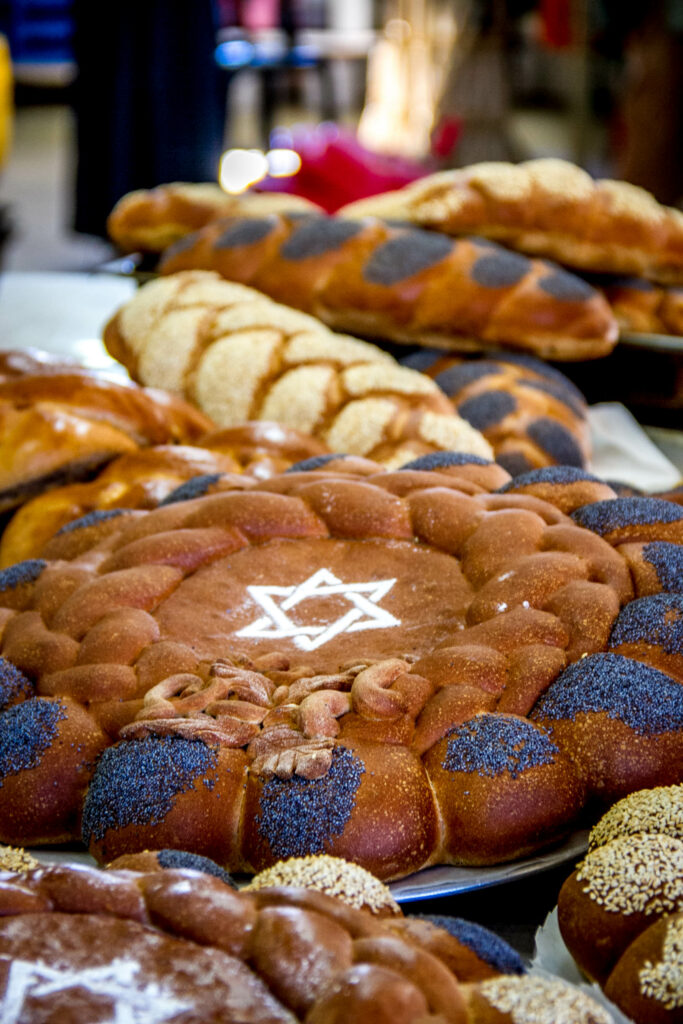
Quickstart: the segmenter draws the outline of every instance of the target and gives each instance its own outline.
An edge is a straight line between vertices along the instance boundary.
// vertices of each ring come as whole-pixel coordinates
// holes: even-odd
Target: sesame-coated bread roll
[[[194,402],[223,429],[253,419],[274,421],[313,435],[332,451],[363,456],[394,466],[435,450],[461,450],[489,458],[493,452],[481,434],[455,413],[445,395],[429,377],[401,366],[374,345],[333,334],[311,317],[275,303],[254,290],[224,281],[216,274],[194,270],[159,279],[141,288],[106,326],[104,340],[111,354],[122,361],[134,378],[163,387]]]
[[[272,298],[316,316],[333,329],[391,341],[465,352],[493,347],[520,351],[558,360],[589,359],[607,355],[615,345],[619,328],[605,298],[581,279],[550,262],[519,255],[481,238],[450,239],[445,235],[370,219],[354,221],[328,217],[296,217],[281,215],[255,220],[223,220],[214,222],[166,250],[158,267],[163,275],[199,269],[216,271],[227,279],[257,288]]]
[[[683,912],[676,914],[667,914],[644,930],[627,948],[616,964],[604,986],[605,994],[631,1019],[638,1024],[676,1024],[683,1015],[683,986],[680,981],[683,970]]]
[[[674,914],[683,910],[683,841],[661,834],[640,834],[617,838],[590,852],[563,885],[558,898],[558,921],[562,936],[570,952],[583,972],[590,978],[603,985],[622,954],[636,937],[664,914]]]
[[[637,275],[666,284],[683,283],[683,215],[678,210],[661,205],[645,190],[625,181],[594,180],[584,169],[561,159],[544,158],[519,163],[487,162],[426,176],[396,192],[373,197],[345,207],[338,215],[352,218],[371,215],[400,219],[453,235],[477,234],[497,240],[521,252],[547,257],[581,270]]]
[[[618,837],[643,833],[661,833],[683,840],[683,784],[635,791],[617,802],[610,807],[591,830],[589,837],[589,850],[594,849]]]

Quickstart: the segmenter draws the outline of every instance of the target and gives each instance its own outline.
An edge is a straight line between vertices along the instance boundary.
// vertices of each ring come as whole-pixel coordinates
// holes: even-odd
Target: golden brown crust
[[[394,226],[375,219],[351,221],[326,217],[296,218],[279,215],[252,222],[233,219],[215,221],[165,252],[160,264],[162,275],[193,269],[215,270],[227,279],[255,287],[272,298],[317,316],[333,329],[393,341],[461,351],[478,351],[491,346],[562,360],[588,359],[606,355],[617,341],[618,327],[605,298],[583,281],[553,264],[520,256],[484,240],[468,238],[453,240],[442,234]]]
[[[683,288],[658,286],[640,278],[626,278],[602,285],[602,289],[615,314],[622,332],[649,333],[679,336],[683,334]]]
[[[426,227],[456,235],[472,233],[488,237],[530,255],[546,257],[582,270],[639,275],[665,284],[683,284],[683,216],[680,211],[660,205],[649,192],[625,182],[593,179],[584,170],[566,161],[551,158],[531,160],[518,164],[499,162],[483,163],[427,176],[399,191],[377,201],[378,216],[390,214]],[[352,219],[360,214],[353,203],[339,214]],[[372,200],[364,200],[360,213],[365,216],[374,214]]]
[[[241,195],[230,195],[213,183],[178,183],[162,184],[152,190],[137,190],[122,197],[112,210],[107,221],[107,231],[112,241],[124,252],[160,252],[187,234],[218,218],[226,216],[260,217],[273,213],[295,211],[310,213],[319,212],[319,206],[303,198],[285,193],[251,192]]]
[[[102,379],[76,368],[53,367],[46,372],[33,372],[33,359],[10,362],[10,374],[0,381],[0,507],[4,509],[15,507],[41,491],[69,481],[87,478],[118,454],[135,452],[142,445],[172,443],[192,443],[213,426],[210,419],[183,400],[156,390]]]

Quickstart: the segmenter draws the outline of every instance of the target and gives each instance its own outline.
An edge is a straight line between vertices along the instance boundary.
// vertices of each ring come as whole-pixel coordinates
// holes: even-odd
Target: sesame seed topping
[[[7,846],[0,846],[0,870],[18,873],[23,873],[39,867],[39,862],[24,849]]]
[[[220,473],[213,474],[203,474],[195,476],[181,484],[173,490],[160,502],[160,506],[163,506],[203,496],[207,493],[208,489],[222,477]]]
[[[583,882],[583,892],[607,911],[627,915],[638,913],[653,915],[683,910],[683,841],[661,834],[637,834],[617,838],[587,854],[576,873],[576,882]]]
[[[642,833],[665,834],[683,841],[683,784],[635,791],[615,803],[600,819],[590,832],[589,839],[589,851],[621,836]]]
[[[100,840],[109,828],[122,828],[130,824],[155,825],[161,823],[172,807],[175,796],[191,789],[197,779],[202,778],[207,788],[212,788],[213,780],[205,777],[216,768],[217,754],[201,740],[191,740],[177,736],[149,736],[142,740],[124,741],[106,749],[100,757],[85,800],[83,816],[83,835],[86,845],[92,839]]]
[[[667,592],[683,592],[683,545],[661,541],[655,541],[646,545],[642,551],[643,560],[653,566],[662,589]]]
[[[32,696],[34,692],[32,684],[26,676],[10,662],[0,657],[0,711],[19,701]]]
[[[59,721],[67,717],[66,709],[61,701],[38,698],[31,698],[9,708],[0,716],[0,788],[6,777],[37,766],[42,761],[42,756],[50,747],[57,734]]]
[[[460,942],[469,948],[482,960],[502,973],[507,974],[521,975],[526,973],[526,968],[520,955],[506,942],[492,931],[478,924],[455,917],[440,915],[416,915],[421,919],[428,921],[445,930]]]
[[[641,994],[662,1004],[666,1009],[671,1010],[683,1008],[683,915],[668,919],[660,960],[654,964],[647,960],[638,974]]]
[[[284,781],[274,776],[264,784],[260,802],[260,813],[256,819],[259,831],[276,857],[283,859],[295,856],[324,853],[326,844],[335,836],[341,835],[352,814],[361,777],[365,770],[363,763],[346,748],[337,747],[333,750],[331,767],[323,778],[308,780],[296,775]]]
[[[639,735],[650,736],[683,729],[683,686],[664,673],[641,662],[616,654],[606,653],[587,656],[567,667],[550,686],[537,702],[530,716],[534,721],[575,720],[578,713],[586,712],[603,712],[613,719],[622,721]]]
[[[613,1024],[610,1015],[591,997],[563,981],[527,975],[523,977],[507,976],[486,980],[480,984],[479,991],[494,1008],[510,1015],[513,1024]]]
[[[40,576],[47,564],[46,560],[38,559],[28,559],[15,564],[1,571],[0,572],[0,591],[11,590],[22,584],[34,582]]]
[[[603,536],[613,530],[628,526],[669,523],[683,519],[683,508],[666,500],[649,497],[624,497],[605,500],[582,506],[571,513],[571,517],[579,524]]]
[[[496,777],[507,771],[514,779],[529,768],[554,763],[558,748],[544,731],[535,727],[527,720],[506,715],[485,713],[476,716],[448,733],[449,740],[442,767],[448,771],[455,772],[477,773],[481,776]]]
[[[609,646],[612,649],[624,644],[635,644],[642,643],[659,646],[666,653],[672,655],[683,655],[683,594],[660,593],[636,599],[623,608],[615,621],[610,635]]]
[[[294,886],[317,890],[338,898],[349,905],[358,909],[367,909],[376,914],[389,911],[393,914],[400,915],[401,911],[388,888],[366,869],[340,858],[323,854],[301,857],[296,857],[281,861],[257,874],[245,889],[250,890],[281,886]]]

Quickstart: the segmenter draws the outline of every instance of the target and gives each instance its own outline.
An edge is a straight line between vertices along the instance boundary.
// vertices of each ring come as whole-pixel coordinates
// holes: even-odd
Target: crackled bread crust
[[[487,162],[427,176],[399,191],[353,203],[338,213],[341,217],[378,216],[399,219],[455,235],[472,233],[488,237],[529,255],[546,257],[580,270],[637,275],[665,284],[683,284],[683,214],[678,210],[660,205],[648,191],[623,181],[594,180],[586,171],[564,160],[545,158],[518,163]]]
[[[194,269],[215,270],[228,280],[257,288],[272,298],[319,318],[333,329],[369,337],[458,351],[476,351],[493,346],[560,360],[590,359],[606,355],[617,341],[618,325],[604,297],[580,278],[547,261],[522,256],[481,237],[450,238],[442,233],[386,223],[378,219],[346,220],[333,217],[298,217],[281,214],[255,220],[225,219],[213,222],[165,251],[158,267],[163,275]]]
[[[0,804],[4,842],[42,843],[82,832],[102,860],[161,844],[184,846],[236,869],[256,871],[285,856],[324,851],[356,861],[383,878],[396,877],[431,863],[489,863],[512,858],[558,838],[571,827],[586,799],[609,800],[642,786],[678,783],[683,745],[683,664],[676,647],[681,593],[637,592],[622,549],[647,541],[638,557],[651,562],[663,580],[680,555],[683,527],[681,508],[662,500],[614,497],[609,486],[563,466],[511,482],[500,467],[473,457],[439,454],[392,473],[363,460],[335,457],[252,486],[175,503],[149,512],[118,510],[73,524],[48,544],[41,557],[0,573],[5,749]],[[16,729],[33,741],[19,753],[12,740]],[[92,738],[86,752],[75,741],[86,730]]]
[[[103,338],[110,353],[124,364],[135,379],[166,388],[192,401],[221,427],[230,427],[252,418],[274,421],[313,435],[333,451],[368,457],[394,467],[433,450],[454,449],[489,457],[492,450],[482,435],[456,414],[438,386],[425,375],[403,367],[376,346],[327,331],[320,322],[300,312],[275,303],[254,290],[222,280],[217,274],[196,271],[176,274],[145,285],[107,324]]]

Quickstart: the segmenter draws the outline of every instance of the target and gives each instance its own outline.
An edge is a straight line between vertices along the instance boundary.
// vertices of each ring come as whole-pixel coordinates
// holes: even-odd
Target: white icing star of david
[[[64,967],[52,968],[46,964],[14,959],[10,965],[10,973],[4,996],[0,1002],[0,1020],[5,1024],[18,1024],[26,1019],[23,1012],[26,997],[47,998],[69,988],[79,988],[112,1000],[114,1017],[109,1018],[111,1024],[162,1024],[176,1019],[179,1014],[192,1008],[192,1004],[165,992],[157,982],[150,982],[142,987],[135,986],[134,981],[140,965],[132,961],[116,958],[110,964],[72,971]]]
[[[344,583],[327,569],[321,569],[297,586],[248,586],[247,590],[252,598],[266,613],[238,632],[236,636],[264,639],[291,639],[298,648],[307,651],[317,649],[341,633],[399,626],[401,621],[377,605],[396,582],[396,578],[362,583]],[[295,623],[286,614],[307,599],[339,595],[345,598],[352,606],[345,614],[326,626],[308,626]]]

